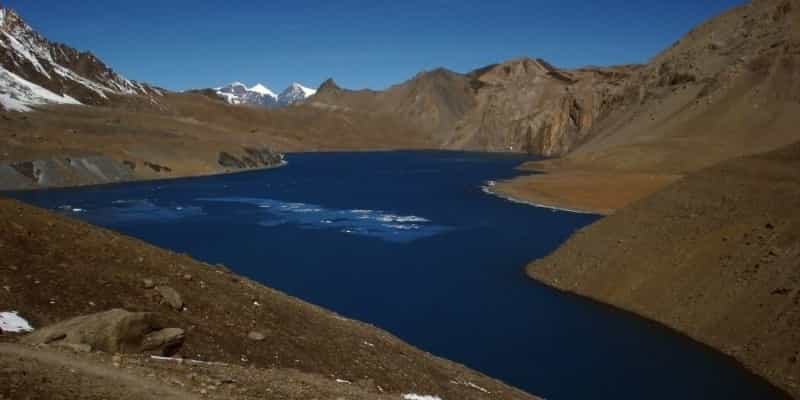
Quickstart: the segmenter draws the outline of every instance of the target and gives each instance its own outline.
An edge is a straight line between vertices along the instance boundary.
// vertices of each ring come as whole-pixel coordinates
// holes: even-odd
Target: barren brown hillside
[[[623,209],[578,232],[553,254],[528,266],[528,275],[552,286],[620,307],[666,324],[739,359],[748,367],[798,397],[800,391],[800,245],[800,143],[767,154],[734,159],[690,175],[655,194]]]
[[[658,189],[657,181],[667,184],[682,175],[730,158],[772,150],[800,140],[800,40],[798,26],[800,19],[800,2],[793,0],[758,0],[732,10],[697,27],[624,80],[611,111],[598,120],[580,145],[561,159],[526,164],[523,169],[546,171],[550,176],[527,176],[497,185],[500,192],[547,204],[568,204],[575,208],[604,212],[614,211]],[[625,182],[625,196],[618,195],[617,175]],[[585,182],[606,182],[610,184],[584,185],[575,180],[576,175]]]
[[[199,94],[166,94],[156,104],[142,98],[132,96],[120,98],[114,106],[102,107],[70,106],[52,106],[30,113],[5,112],[0,117],[0,189],[31,188],[210,174],[274,165],[272,158],[277,152],[300,151],[418,148],[427,146],[429,140],[417,131],[406,127],[387,115],[370,115],[356,111],[332,111],[300,106],[277,110],[233,106]]]

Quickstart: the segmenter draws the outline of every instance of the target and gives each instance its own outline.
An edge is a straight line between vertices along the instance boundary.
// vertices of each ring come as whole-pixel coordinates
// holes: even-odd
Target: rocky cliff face
[[[363,111],[395,114],[419,128],[429,132],[437,145],[444,148],[498,151],[522,151],[547,156],[564,154],[575,146],[590,132],[595,120],[603,116],[618,99],[622,81],[637,67],[599,68],[565,71],[553,67],[542,60],[521,59],[487,67],[467,74],[461,74],[441,69],[419,74],[407,82],[382,91],[350,91],[339,88],[333,81],[326,82],[315,96],[310,99],[311,104],[320,107],[353,109]]]
[[[152,99],[161,95],[160,91],[147,85],[128,80],[115,72],[91,53],[78,51],[68,46],[50,41],[35,31],[11,10],[0,7],[0,47],[4,50],[0,54],[0,102],[4,109],[14,111],[28,111],[31,106],[50,103],[99,105],[111,102],[113,97],[119,95],[133,95],[144,96]]]
[[[522,59],[508,62],[471,73],[471,83],[475,89],[476,105],[454,127],[444,147],[476,149],[495,151],[521,151],[544,156],[563,155],[582,142],[591,131],[597,120],[608,114],[619,101],[623,82],[639,67],[591,68],[568,71],[558,69],[539,59]]]

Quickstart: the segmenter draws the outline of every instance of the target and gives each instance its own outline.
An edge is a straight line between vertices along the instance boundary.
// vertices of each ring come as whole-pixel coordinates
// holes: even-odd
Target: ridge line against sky
[[[314,88],[331,76],[342,87],[382,89],[413,77],[417,72],[442,67],[461,72],[518,57],[542,58],[559,67],[643,63],[680,38],[697,24],[745,2],[741,0],[678,0],[670,2],[642,0],[636,6],[621,0],[563,0],[559,2],[532,0],[514,0],[491,3],[475,0],[453,1],[448,0],[370,1],[344,0],[336,2],[274,0],[268,2],[246,1],[222,4],[208,0],[120,1],[112,5],[62,0],[4,0],[0,3],[17,11],[26,22],[49,39],[92,52],[124,76],[174,90],[221,86],[237,80],[252,85],[262,83],[278,93],[295,81]]]

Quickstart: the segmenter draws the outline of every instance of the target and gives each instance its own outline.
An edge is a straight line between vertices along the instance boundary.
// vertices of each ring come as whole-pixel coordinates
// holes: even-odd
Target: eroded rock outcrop
[[[19,161],[0,164],[0,190],[9,190],[50,187],[110,183],[132,180],[134,176],[132,166],[105,156],[99,155],[95,156],[71,157],[55,157],[26,161]]]
[[[164,328],[154,313],[131,312],[121,309],[113,309],[108,311],[74,318],[40,329],[22,339],[23,343],[35,345],[48,345],[61,346],[83,351],[97,350],[112,353],[155,353],[163,355],[173,354],[182,344],[184,339],[184,330],[177,328]]]

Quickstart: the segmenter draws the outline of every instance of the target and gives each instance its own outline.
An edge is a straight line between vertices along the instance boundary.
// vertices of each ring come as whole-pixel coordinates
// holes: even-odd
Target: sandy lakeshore
[[[522,176],[509,180],[497,182],[490,190],[497,195],[543,207],[577,211],[607,215],[663,188],[679,179],[681,175],[606,171],[600,170],[555,169],[536,174]]]

